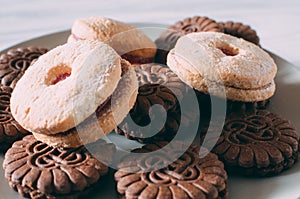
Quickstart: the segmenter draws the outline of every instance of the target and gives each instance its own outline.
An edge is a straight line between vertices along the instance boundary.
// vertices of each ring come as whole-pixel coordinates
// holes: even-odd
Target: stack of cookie
[[[130,63],[120,57],[115,50],[103,42],[87,41],[64,44],[53,49],[38,58],[27,70],[16,84],[12,92],[9,107],[12,120],[8,125],[18,124],[16,131],[25,130],[34,134],[25,137],[20,141],[15,142],[5,155],[3,166],[5,171],[5,176],[8,180],[11,187],[16,190],[24,197],[37,198],[76,198],[89,191],[100,183],[103,176],[108,173],[108,166],[112,160],[115,146],[99,139],[114,129],[123,119],[134,104],[137,93],[137,80],[135,72]],[[93,155],[86,148],[98,149]],[[12,135],[17,140],[17,135]]]
[[[298,158],[299,137],[291,123],[277,115],[264,109],[275,92],[274,78],[278,68],[273,60],[259,45],[259,39],[255,31],[248,26],[233,22],[219,23],[210,18],[197,16],[182,20],[171,26],[154,42],[138,29],[122,22],[102,17],[94,17],[76,20],[66,44],[57,47],[49,51],[39,48],[27,48],[11,50],[0,56],[0,105],[3,117],[1,121],[0,146],[7,145],[12,147],[6,152],[3,165],[6,177],[11,187],[26,198],[75,198],[82,197],[107,179],[103,178],[108,172],[110,164],[115,156],[116,149],[113,144],[108,144],[101,138],[113,131],[130,139],[135,140],[146,145],[122,157],[118,164],[114,176],[117,192],[121,198],[159,198],[163,199],[182,198],[228,198],[228,176],[226,171],[259,176],[275,175],[293,166]],[[222,100],[227,108],[224,113],[218,112],[217,118],[212,117],[211,99]],[[184,137],[193,137],[189,142],[176,138],[179,130],[184,132]],[[195,143],[192,131],[198,132],[198,137],[201,141]],[[183,102],[187,97],[189,106],[183,106]],[[195,94],[197,106],[192,101]]]
[[[4,53],[0,55],[0,95],[1,119],[0,124],[1,128],[0,133],[0,150],[3,151],[10,147],[13,142],[20,139],[26,135],[30,133],[20,125],[16,121],[12,116],[10,109],[10,102],[11,94],[18,80],[22,77],[24,73],[31,64],[31,62],[37,59],[41,55],[47,52],[47,49],[43,48],[27,47],[29,48],[23,48],[11,49]]]
[[[271,112],[264,110],[275,92],[275,84],[274,79],[277,71],[277,67],[274,61],[267,52],[260,48],[259,39],[255,31],[248,26],[241,23],[228,22],[224,23],[218,23],[206,17],[194,17],[185,19],[170,27],[156,41],[157,45],[163,48],[164,52],[159,55],[160,61],[165,61],[172,71],[185,83],[196,90],[199,98],[199,103],[203,103],[207,106],[211,106],[210,99],[215,98],[227,100],[227,107],[225,123],[223,128],[223,120],[219,121],[220,117],[211,118],[211,110],[205,112],[209,120],[200,131],[200,135],[205,147],[211,148],[214,153],[218,154],[221,160],[225,163],[227,170],[249,175],[268,176],[275,175],[294,165],[298,158],[298,151],[299,137],[294,127],[290,122]]]

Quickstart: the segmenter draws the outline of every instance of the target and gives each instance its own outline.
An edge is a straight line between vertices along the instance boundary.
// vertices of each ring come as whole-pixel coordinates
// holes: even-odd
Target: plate
[[[298,180],[300,179],[300,162],[291,169],[282,173],[279,176],[266,178],[249,178],[237,176],[229,176],[229,193],[231,199],[250,199],[254,198],[259,199],[264,199],[269,198],[273,199],[300,198],[300,184]],[[275,80],[277,87],[274,97],[272,97],[270,105],[268,109],[290,120],[295,126],[298,131],[300,128],[300,119],[299,115],[300,111],[299,101],[300,97],[300,70],[275,54],[270,53],[278,66],[278,72]],[[65,43],[70,32],[71,31],[67,30],[33,39],[11,47],[10,48],[33,46],[45,47],[50,49],[58,45]],[[118,198],[115,189],[115,184],[113,180],[113,172],[111,172],[104,180],[108,183],[103,183],[100,188],[92,194],[89,198],[94,199],[104,198],[105,199],[114,199]],[[141,23],[134,23],[133,25],[140,28],[153,40],[159,36],[166,26],[161,24]],[[1,199],[21,199],[21,197],[9,187],[7,182],[4,176],[4,172],[1,165],[0,172],[0,187]],[[132,141],[128,141],[123,137],[113,138],[124,147],[128,149],[136,147],[136,143]],[[0,155],[0,166],[3,162],[3,155]],[[112,134],[108,136],[117,136]]]

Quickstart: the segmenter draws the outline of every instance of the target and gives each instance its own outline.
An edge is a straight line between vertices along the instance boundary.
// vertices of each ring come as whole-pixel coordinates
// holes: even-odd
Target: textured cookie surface
[[[139,83],[139,89],[136,102],[127,119],[134,121],[132,122],[124,122],[118,132],[131,139],[135,139],[141,142],[152,142],[156,140],[171,140],[174,136],[180,124],[179,102],[183,97],[186,88],[183,82],[168,68],[158,64],[145,64],[143,65],[136,65],[135,68]],[[149,113],[150,110],[153,105],[161,105],[160,109]],[[164,124],[162,123],[164,113],[166,113],[166,120]],[[144,127],[148,125],[149,129]]]
[[[224,161],[228,168],[234,171],[240,171],[246,175],[253,175],[264,176],[275,175],[293,166],[297,159],[298,155],[298,141],[299,137],[296,132],[293,126],[286,120],[273,113],[271,113],[265,110],[259,110],[254,113],[250,113],[238,116],[234,115],[228,118],[224,126],[223,132],[213,150]],[[208,132],[207,136],[208,136],[213,132]]]
[[[209,31],[216,32],[222,32],[222,26],[219,26],[219,24],[213,20],[207,17],[195,16],[196,17],[186,18],[181,21],[176,22],[175,24],[167,28],[167,30],[163,32],[160,36],[155,42],[157,46],[158,50],[156,57],[156,60],[160,63],[165,64],[166,62],[166,58],[167,54],[175,45],[177,41],[180,37],[193,32]]]
[[[0,148],[4,149],[6,146],[11,144],[15,141],[22,138],[25,135],[29,133],[29,132],[24,129],[23,128],[23,127],[18,124],[12,116],[10,110],[10,100],[12,89],[11,87],[0,85]]]
[[[186,198],[201,199],[211,198],[212,199],[228,198],[227,183],[227,175],[222,162],[218,160],[217,156],[211,153],[206,154],[204,157],[200,158],[198,152],[195,148],[190,148],[186,151],[174,162],[165,167],[148,172],[144,172],[144,165],[149,166],[159,166],[160,164],[164,165],[171,154],[162,152],[155,156],[146,154],[162,147],[161,143],[145,145],[142,149],[137,149],[132,152],[143,154],[143,156],[139,159],[133,159],[129,157],[120,164],[119,169],[115,174],[115,179],[117,183],[117,192],[124,198],[142,198],[146,199],[150,198],[165,199],[182,199]],[[171,146],[173,152],[180,151],[182,145],[177,143],[176,145]]]
[[[33,132],[37,132],[47,134],[54,134],[66,131],[74,127],[92,114],[96,109],[100,105],[113,93],[121,77],[121,58],[111,47],[101,42],[85,41],[80,41],[59,46],[55,48],[43,55],[28,69],[24,75],[18,82],[12,94],[11,101],[11,112],[14,117],[24,128]]]
[[[123,120],[129,112],[132,107],[133,107],[136,100],[138,88],[138,83],[135,71],[131,64],[122,58],[121,62],[122,70],[121,79],[118,84],[117,87],[113,93],[102,105],[98,107],[94,114],[93,114],[77,126],[65,132],[63,132],[53,135],[46,135],[39,133],[33,132],[33,135],[39,140],[52,146],[56,146],[70,148],[75,148],[95,141],[109,133],[117,127]]]
[[[259,38],[255,30],[252,29],[249,25],[245,25],[241,23],[237,22],[227,21],[229,22],[221,23],[223,22],[218,23],[219,25],[219,26],[223,27],[224,33],[227,34],[240,38],[242,38],[257,45],[259,45]]]
[[[11,49],[4,53],[0,55],[0,76],[1,84],[7,86],[14,88],[18,80],[22,77],[24,73],[31,64],[32,61],[36,59],[40,56],[48,51],[48,50],[44,48],[32,47],[25,47],[21,48]]]
[[[77,198],[82,193],[87,191],[103,177],[108,171],[108,167],[96,159],[83,147],[75,149],[66,149],[49,147],[49,146],[36,140],[32,135],[23,138],[23,140],[15,142],[6,154],[3,165],[5,172],[5,176],[9,182],[10,186],[24,197],[33,198]]]
[[[168,54],[167,64],[182,80],[192,87],[200,91],[223,97],[225,93],[228,99],[247,102],[260,101],[270,98],[275,93],[275,87],[274,78],[277,71],[277,67],[273,59],[267,53],[257,46],[244,40],[228,35],[222,33],[204,32],[192,33],[180,38],[176,44],[175,48]]]
[[[133,63],[144,63],[153,62],[156,51],[156,46],[154,42],[145,34],[139,29],[131,25],[118,21],[112,19],[99,16],[76,20],[72,27],[72,35],[69,37],[68,42],[72,42],[75,40],[96,40],[107,43],[112,47],[125,59]]]

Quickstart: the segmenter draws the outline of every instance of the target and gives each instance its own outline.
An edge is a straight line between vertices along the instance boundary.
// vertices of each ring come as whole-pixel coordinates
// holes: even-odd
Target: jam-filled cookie
[[[113,48],[125,59],[132,63],[146,63],[153,62],[156,51],[156,46],[154,42],[145,34],[139,29],[131,25],[105,17],[96,16],[88,18],[80,19],[75,21],[72,27],[72,34],[68,37],[68,42],[72,42],[80,40],[95,40],[109,44]]]
[[[274,61],[269,54],[256,45],[246,41],[223,33],[213,32],[200,32],[198,33],[192,33],[180,38],[177,42],[175,46],[168,55],[167,64],[178,76],[183,81],[195,89],[204,93],[213,95],[234,101],[251,102],[256,102],[268,99],[275,94],[275,85],[274,78],[277,72],[277,67]]]
[[[137,93],[137,81],[133,67],[126,61],[122,59],[109,45],[96,41],[80,41],[62,45],[55,48],[43,55],[30,67],[16,85],[12,94],[10,107],[14,118],[26,129],[32,132],[37,139],[46,143],[52,146],[71,147],[77,147],[86,143],[92,142],[111,132],[123,119],[127,114],[133,105],[135,101]],[[89,119],[93,118],[98,114],[97,118]]]

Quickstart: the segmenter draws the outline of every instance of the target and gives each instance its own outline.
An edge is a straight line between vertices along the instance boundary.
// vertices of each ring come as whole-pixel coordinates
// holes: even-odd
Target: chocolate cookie
[[[253,30],[250,26],[235,22],[229,21],[225,23],[221,22],[220,21],[219,26],[223,28],[225,34],[229,34],[236,37],[242,38],[257,45],[259,45],[259,38],[255,30]]]
[[[0,55],[0,78],[1,84],[14,88],[17,82],[23,75],[26,70],[31,64],[32,61],[36,59],[41,55],[47,52],[47,49],[43,48],[33,47],[23,47],[25,48],[21,48],[11,49],[4,53]]]
[[[208,31],[217,32],[221,32],[223,31],[222,27],[218,25],[218,23],[211,19],[207,17],[193,16],[195,17],[189,18],[185,18],[184,20],[176,22],[175,24],[167,28],[167,30],[163,32],[160,36],[155,42],[158,50],[156,56],[156,61],[159,63],[166,64],[166,57],[168,53],[175,45],[177,41],[180,37],[189,33],[195,32]]]
[[[12,89],[11,87],[5,86],[0,84],[0,151],[4,151],[5,150],[15,141],[22,138],[22,137],[30,132],[27,131],[20,125],[18,123],[12,116],[10,110],[10,100]]]
[[[233,113],[243,113],[251,111],[260,110],[266,109],[270,103],[270,98],[262,101],[253,102],[249,102],[235,101],[227,99],[219,98],[219,97],[203,93],[199,91],[195,91],[197,96],[200,108],[201,116],[201,117],[206,119],[210,119],[211,116],[212,106],[221,106],[214,109],[216,109],[223,110],[221,109],[226,108],[226,115],[229,115]],[[211,104],[213,100],[214,104]],[[222,106],[227,106],[225,107],[220,107]],[[223,114],[223,112],[220,113]]]
[[[182,144],[174,143],[174,142],[170,144],[171,150],[167,152],[161,149],[161,143],[145,145],[143,148],[134,150],[133,152],[143,154],[140,159],[133,159],[129,156],[124,158],[123,162],[120,163],[119,169],[115,174],[115,179],[117,183],[117,190],[122,198],[142,198],[146,199],[150,198],[165,199],[179,199],[188,198],[195,199],[204,198],[219,199],[228,197],[227,180],[227,175],[222,162],[218,160],[216,155],[208,152],[205,156],[200,158],[198,152],[197,147],[191,147],[186,151],[182,151],[181,156],[175,161],[162,168],[145,172],[144,166],[155,166],[163,165],[169,160],[167,160],[173,152],[180,151]],[[147,153],[155,151],[153,150],[160,150],[160,153],[154,156]]]
[[[245,175],[268,176],[275,175],[293,166],[297,160],[298,156],[299,137],[290,122],[273,113],[263,110],[258,110],[253,113],[249,113],[241,115],[233,115],[227,118],[221,135],[214,147],[213,152],[219,155],[220,159],[223,160],[228,169],[235,172],[240,172]],[[212,136],[214,132],[208,132],[206,136]]]
[[[76,198],[92,189],[95,184],[108,172],[108,166],[107,166],[96,159],[83,147],[75,149],[70,149],[54,148],[36,140],[32,134],[23,138],[23,140],[15,142],[5,155],[3,166],[5,173],[5,178],[9,181],[9,185],[21,195],[27,198],[41,199],[48,198],[66,198],[70,199]]]
[[[186,87],[184,83],[180,81],[178,77],[168,68],[158,64],[146,64],[134,66],[138,77],[139,85],[139,89],[136,102],[128,117],[125,120],[119,127],[118,134],[124,134],[127,138],[136,140],[140,142],[152,142],[160,140],[171,140],[175,135],[180,124],[180,111],[179,102],[183,97],[183,93]],[[162,105],[160,107],[151,113],[149,113],[150,108],[155,105]],[[166,112],[166,121],[163,125],[163,116]],[[127,122],[132,119],[135,122]],[[144,127],[148,125],[149,129]],[[150,116],[152,116],[152,122]]]

